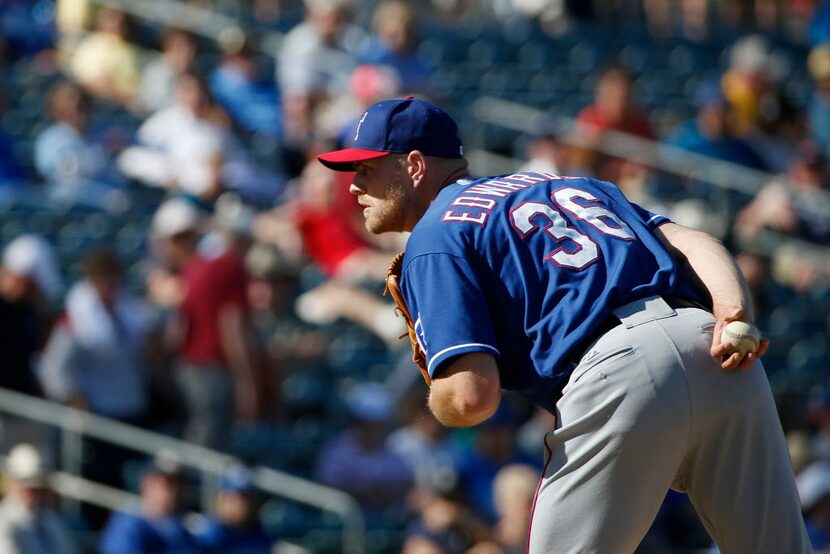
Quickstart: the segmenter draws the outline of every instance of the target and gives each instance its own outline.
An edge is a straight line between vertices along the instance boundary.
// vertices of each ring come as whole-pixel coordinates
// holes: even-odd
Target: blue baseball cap
[[[336,171],[353,171],[356,162],[380,158],[393,153],[407,153],[417,150],[428,156],[447,158],[462,158],[463,150],[456,123],[446,111],[426,101],[409,96],[403,99],[387,100],[377,103],[364,112],[355,127],[351,147],[319,155],[318,159],[325,166]]]

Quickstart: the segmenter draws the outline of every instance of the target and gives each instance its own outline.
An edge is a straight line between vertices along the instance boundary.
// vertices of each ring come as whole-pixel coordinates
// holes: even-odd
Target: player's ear
[[[426,173],[426,157],[422,152],[415,150],[409,153],[406,158],[406,167],[408,175],[412,181],[414,186],[417,187],[423,180]]]

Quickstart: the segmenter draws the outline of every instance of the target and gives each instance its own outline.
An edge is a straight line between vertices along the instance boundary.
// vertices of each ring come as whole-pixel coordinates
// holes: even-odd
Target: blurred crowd
[[[638,1],[426,0],[365,2],[342,0],[201,0],[179,4],[228,16],[232,24],[217,31],[184,17],[176,27],[87,0],[0,0],[0,366],[0,386],[233,455],[248,466],[272,466],[347,492],[356,498],[367,515],[373,552],[490,554],[523,552],[542,458],[542,436],[554,424],[552,416],[508,395],[494,417],[474,430],[446,430],[424,408],[426,390],[400,337],[405,329],[382,291],[388,263],[407,238],[368,236],[345,177],[317,164],[315,154],[347,144],[364,109],[380,99],[412,94],[436,100],[458,118],[469,150],[486,145],[460,96],[447,93],[447,60],[454,59],[455,80],[476,91],[478,74],[435,37],[472,39],[467,63],[487,50],[475,51],[477,33],[501,36],[501,47],[532,53],[570,43],[572,63],[594,32],[620,36],[633,27],[655,51],[670,43],[685,52],[714,51],[715,66],[687,80],[670,112],[641,100],[643,66],[630,54],[595,60],[577,83],[585,101],[572,113],[557,105],[534,106],[577,121],[570,132],[539,128],[495,146],[526,170],[595,177],[615,182],[632,200],[722,238],[736,253],[774,345],[765,360],[778,394],[808,526],[817,549],[830,548],[830,319],[830,174],[830,4],[810,0]],[[172,451],[148,460],[133,450],[90,439],[84,442],[83,477],[138,494],[136,504],[114,513],[88,510],[79,521],[62,514],[51,484],[58,465],[53,437],[17,418],[3,417],[0,449],[6,456],[0,518],[0,552],[268,552],[278,539],[307,545],[310,551],[337,549],[338,529],[280,505],[271,510],[246,465],[229,467],[216,483],[216,498],[209,514],[193,498],[199,483]],[[655,168],[644,158],[610,156],[603,145],[618,132],[648,141],[667,164],[692,153],[757,171],[766,182],[757,191],[731,190]],[[684,495],[670,493],[641,552],[711,547]]]

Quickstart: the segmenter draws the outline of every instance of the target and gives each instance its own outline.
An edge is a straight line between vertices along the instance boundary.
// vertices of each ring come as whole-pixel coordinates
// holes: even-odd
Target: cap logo
[[[358,139],[360,131],[360,129],[368,114],[368,110],[364,112],[358,123],[355,134],[353,140],[354,142]]]

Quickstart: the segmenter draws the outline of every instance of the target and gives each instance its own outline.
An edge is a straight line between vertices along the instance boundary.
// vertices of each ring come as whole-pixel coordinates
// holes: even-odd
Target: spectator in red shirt
[[[153,219],[153,231],[162,243],[162,257],[177,275],[177,280],[171,282],[155,276],[152,286],[177,307],[176,316],[171,319],[170,341],[176,354],[175,378],[186,410],[184,435],[187,440],[212,448],[218,448],[227,443],[234,419],[237,402],[244,404],[255,403],[253,344],[246,301],[246,276],[241,256],[231,247],[213,257],[201,256],[197,251],[203,216],[194,205],[181,198],[164,202]]]
[[[339,196],[340,192],[348,190],[338,175],[311,161],[304,169],[299,181],[299,197],[260,219],[258,225],[261,240],[274,242],[283,252],[293,248],[288,242],[301,243],[303,252],[329,280],[299,297],[295,307],[297,314],[306,322],[319,325],[329,324],[340,318],[356,323],[371,331],[390,345],[396,345],[401,332],[400,319],[396,317],[393,307],[379,297],[354,285],[362,283],[382,282],[393,254],[375,248],[359,233],[352,219],[357,206],[352,199]]]
[[[634,171],[634,167],[625,167],[623,160],[595,155],[590,146],[601,140],[605,131],[614,131],[626,133],[647,139],[654,139],[655,135],[649,122],[647,112],[635,103],[633,96],[633,78],[629,71],[618,65],[611,65],[603,71],[597,82],[594,103],[587,106],[577,116],[577,132],[587,144],[588,148],[583,154],[590,158],[586,164],[593,167],[597,177],[616,183],[630,171]]]
[[[577,116],[578,123],[591,127],[584,132],[599,135],[608,130],[618,131],[635,135],[644,138],[653,139],[654,135],[646,111],[634,102],[632,91],[633,79],[629,71],[618,65],[611,65],[602,72],[597,83],[594,103],[584,108]]]
[[[321,271],[330,277],[350,281],[383,281],[391,255],[374,248],[356,229],[351,218],[356,205],[351,198],[345,206],[338,196],[338,192],[346,189],[330,171],[320,171],[319,164],[310,163],[305,167],[300,180],[300,199],[293,207],[293,220],[299,232],[308,255]]]

